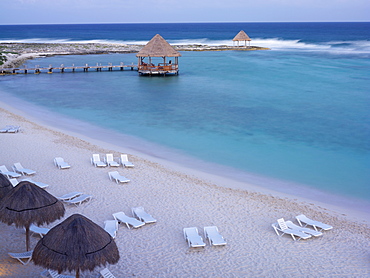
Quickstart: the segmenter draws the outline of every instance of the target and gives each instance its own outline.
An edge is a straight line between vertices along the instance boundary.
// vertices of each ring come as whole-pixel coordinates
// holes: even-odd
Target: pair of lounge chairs
[[[303,214],[296,217],[297,220],[300,226],[296,225],[291,221],[286,221],[282,218],[278,219],[277,223],[271,224],[278,236],[282,236],[285,234],[291,235],[294,241],[298,241],[302,239],[307,239],[313,237],[311,236],[317,237],[323,235],[322,230],[329,230],[333,228],[332,226],[325,224],[321,222],[310,219]],[[307,228],[308,225],[313,226],[314,229]]]
[[[30,169],[24,168],[19,162],[13,164],[12,169],[14,171],[9,171],[5,165],[0,166],[0,172],[5,175],[9,178],[17,178],[22,176],[20,175],[32,175],[36,173],[36,171]]]
[[[92,196],[90,195],[79,192],[73,192],[65,194],[62,196],[56,198],[67,204],[74,205],[78,206],[79,205],[86,201],[90,201],[92,198]]]
[[[134,228],[138,228],[150,223],[156,223],[156,221],[158,221],[145,211],[143,207],[136,207],[132,208],[132,213],[134,217],[130,217],[125,214],[124,212],[118,212],[113,214],[114,219],[118,221],[118,223],[125,223],[127,227],[127,228],[131,229],[131,227]]]
[[[28,179],[24,179],[21,181],[27,181],[32,183],[36,185],[41,188],[46,188],[50,185],[41,182],[37,182],[32,180],[33,179],[26,178]],[[12,178],[10,179],[9,179],[11,183],[13,186],[14,188],[19,182],[16,178]]]
[[[96,167],[105,167],[107,166],[112,167],[116,167],[120,166],[119,163],[118,163],[115,161],[114,160],[113,154],[106,154],[106,157],[104,158],[104,162],[100,160],[100,155],[98,154],[93,154],[92,158],[91,159],[91,164],[92,164]]]
[[[225,240],[221,234],[219,232],[217,227],[215,226],[206,226],[208,227],[204,227],[204,234],[206,238],[211,246],[223,246],[227,244]],[[189,247],[205,247],[206,243],[202,240],[204,239],[199,235],[198,229],[195,227],[191,227],[189,228],[184,228],[183,231],[185,239],[188,243]]]
[[[16,133],[20,131],[20,126],[8,125],[7,124],[4,128],[0,129],[0,133]]]
[[[104,157],[104,161],[105,162],[101,161],[100,156],[99,154],[93,154],[92,158],[91,159],[91,164],[92,164],[96,167],[107,167],[105,166],[114,167],[119,167],[122,163],[122,166],[127,167],[134,167],[134,164],[129,161],[128,158],[127,154],[121,154],[121,156],[118,163],[114,159],[113,154],[106,154],[105,159]]]
[[[113,172],[108,172],[109,177],[111,181],[115,181],[117,184],[121,183],[125,183],[130,182],[130,180],[123,176],[118,173],[118,171],[111,171]]]
[[[54,161],[55,166],[59,168],[60,169],[67,169],[71,167],[67,162],[66,163],[62,157],[56,157],[55,156]]]

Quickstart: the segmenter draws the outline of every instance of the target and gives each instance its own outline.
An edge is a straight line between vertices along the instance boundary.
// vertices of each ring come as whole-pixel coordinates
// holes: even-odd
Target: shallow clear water
[[[322,39],[326,32],[316,36],[316,43],[309,34],[310,42],[301,47],[302,42],[290,43],[298,33],[304,38],[304,32],[296,26],[295,32],[291,31],[285,40],[269,40],[267,34],[264,42],[284,42],[294,49],[279,48],[268,51],[181,52],[180,75],[172,77],[141,77],[134,71],[101,72],[5,76],[1,77],[0,89],[41,106],[48,107],[54,111],[120,132],[136,136],[175,149],[204,160],[226,165],[248,172],[279,179],[303,184],[326,191],[370,200],[370,115],[369,111],[370,103],[370,60],[364,36],[345,45],[330,43],[330,48]],[[59,56],[28,61],[28,65],[79,65],[100,63],[105,64],[110,62],[114,64],[136,62],[135,54],[109,54],[111,55]],[[365,44],[365,48],[360,48],[359,44]]]

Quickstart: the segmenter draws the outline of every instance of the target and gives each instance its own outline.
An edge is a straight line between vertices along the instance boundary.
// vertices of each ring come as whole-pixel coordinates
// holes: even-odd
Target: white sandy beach
[[[9,168],[16,162],[21,162],[25,167],[38,171],[32,179],[49,184],[47,191],[56,196],[75,191],[79,191],[93,195],[92,200],[79,206],[66,206],[65,218],[48,226],[50,228],[72,214],[81,213],[103,227],[104,220],[113,219],[112,213],[122,211],[131,216],[131,207],[142,206],[159,221],[155,224],[150,224],[138,229],[128,229],[122,224],[116,238],[121,257],[118,264],[107,266],[116,277],[321,277],[370,277],[370,241],[369,224],[365,216],[355,219],[342,211],[316,202],[257,191],[254,185],[250,191],[225,188],[216,182],[211,182],[196,173],[183,172],[179,168],[166,166],[153,160],[129,153],[129,157],[136,167],[132,169],[118,168],[119,172],[131,180],[128,184],[116,184],[108,179],[109,168],[96,169],[89,163],[92,153],[113,153],[116,159],[125,149],[124,141],[121,146],[99,145],[94,141],[84,140],[53,128],[44,126],[16,113],[4,103],[0,103],[0,127],[10,124],[21,126],[22,132],[14,134],[0,134],[0,165],[5,165]],[[25,252],[25,231],[0,222],[0,277],[38,277],[43,269],[31,263],[25,266],[7,256],[8,252]],[[325,232],[322,237],[294,242],[290,236],[278,237],[270,225],[280,218],[292,221],[298,213],[334,226],[333,230]],[[229,244],[223,247],[211,247],[208,243],[205,248],[189,249],[182,232],[183,227],[198,227],[203,237],[203,226],[216,225]],[[62,156],[72,167],[66,170],[58,170],[52,162],[55,156]],[[31,248],[35,246],[39,237],[32,235]]]

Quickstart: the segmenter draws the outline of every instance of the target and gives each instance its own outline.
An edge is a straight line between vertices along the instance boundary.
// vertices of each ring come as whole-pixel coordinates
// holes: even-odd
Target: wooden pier
[[[83,72],[87,72],[91,70],[99,72],[104,71],[102,70],[109,71],[118,70],[122,71],[126,69],[134,70],[138,70],[137,65],[133,64],[125,64],[121,62],[120,65],[113,65],[111,62],[107,65],[102,65],[98,63],[94,66],[86,64],[83,66],[74,66],[76,65],[68,66],[61,65],[53,68],[52,64],[46,67],[35,66],[31,68],[26,67],[22,68],[4,68],[0,69],[0,75],[11,74],[26,74],[30,73],[39,74],[43,72],[50,74],[56,72],[60,73],[71,72],[76,72],[78,71]]]

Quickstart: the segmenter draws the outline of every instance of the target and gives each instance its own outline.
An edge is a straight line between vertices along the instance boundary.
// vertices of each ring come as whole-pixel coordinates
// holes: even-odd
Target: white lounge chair
[[[20,131],[20,126],[7,125],[6,127],[5,125],[5,128],[0,129],[0,133],[16,133]]]
[[[114,172],[110,172],[108,173],[110,180],[114,181],[113,180],[118,184],[119,183],[126,183],[131,181],[125,177],[120,175],[118,172],[119,171],[112,171]]]
[[[39,234],[41,238],[45,235],[51,230],[47,228],[45,228],[39,227],[33,224],[31,224],[29,230],[33,233]]]
[[[93,198],[92,197],[91,195],[83,194],[79,196],[69,200],[64,201],[64,203],[68,204],[72,204],[77,206],[83,204],[81,203],[89,201]]]
[[[22,163],[14,163],[14,166],[13,164],[12,169],[16,172],[20,173],[24,175],[32,175],[36,173],[36,171],[29,169],[25,168],[20,164]]]
[[[101,269],[100,273],[103,278],[117,278],[108,270],[110,269],[106,268],[102,270]]]
[[[118,164],[115,160],[114,162],[113,154],[106,154],[105,162],[107,163],[109,167],[119,167],[119,162]]]
[[[311,238],[311,235],[305,233],[299,230],[292,229],[288,228],[283,218],[277,220],[278,223],[276,224],[277,223],[272,224],[272,226],[279,237],[280,236],[284,236],[282,235],[287,234],[291,235],[294,241],[298,241],[302,239],[306,239]],[[279,230],[282,233],[280,234],[279,235]],[[295,238],[298,237],[298,240]]]
[[[132,212],[134,216],[143,222],[147,223],[145,224],[152,223],[156,223],[154,222],[158,221],[145,211],[143,207],[134,207],[136,208],[132,208]]]
[[[326,230],[324,231],[331,230],[333,227],[327,224],[325,224],[321,222],[310,219],[304,215],[302,214],[295,217],[300,225],[305,227],[308,225],[313,226],[316,231],[318,231],[319,228],[321,230],[319,231]],[[301,224],[304,223],[305,225]]]
[[[128,168],[131,167],[131,168],[134,167],[134,164],[128,160],[128,158],[127,154],[121,154],[121,156],[119,160],[122,165],[123,166]]]
[[[50,276],[53,278],[75,278],[75,276],[69,275],[58,274],[58,272],[54,270],[50,270],[50,268],[48,271]]]
[[[219,246],[225,245],[227,244],[225,240],[221,234],[219,232],[217,227],[215,226],[207,226],[209,227],[204,227],[204,234],[206,238],[209,241],[210,245]]]
[[[16,178],[15,178],[10,178],[9,180],[11,183],[14,188],[19,182]]]
[[[311,235],[316,237],[324,235],[323,234],[323,233],[319,231],[311,229],[304,227],[299,226],[295,224],[291,221],[285,221],[286,224],[288,228],[298,230]]]
[[[12,126],[10,125],[6,125],[4,128],[0,129],[0,133],[7,133],[10,128],[11,130]]]
[[[56,166],[60,169],[66,169],[70,168],[70,165],[64,161],[65,160],[61,157],[56,157],[55,159],[54,157],[54,162],[55,166]]]
[[[1,165],[3,166],[0,166],[0,171],[1,173],[9,178],[16,178],[21,177],[21,174],[15,172],[9,171],[5,165]]]
[[[78,192],[72,192],[70,193],[64,194],[63,196],[57,197],[56,198],[62,201],[67,201],[77,197],[83,194],[84,193]]]
[[[184,228],[183,231],[185,239],[188,243],[189,247],[203,247],[206,245],[203,240],[201,236],[199,235],[198,230],[196,227],[191,227],[189,228]]]
[[[98,154],[93,154],[93,157],[91,159],[91,164],[92,164],[96,167],[106,167],[107,165],[107,164],[100,160],[100,155]]]
[[[28,179],[23,179],[23,181],[27,181],[32,183],[36,185],[41,188],[45,188],[49,186],[50,185],[41,182],[37,182],[27,178]]]
[[[113,216],[119,223],[121,222],[125,223],[128,228],[130,229],[130,226],[134,228],[138,228],[145,225],[145,223],[134,218],[128,216],[123,212],[116,212],[118,213],[114,213]]]
[[[118,221],[116,220],[106,220],[104,223],[104,230],[108,232],[112,237],[114,239],[118,230]]]
[[[33,251],[32,249],[31,251],[29,251],[21,253],[8,253],[9,256],[15,259],[16,259],[24,265],[27,265],[30,261],[32,259],[32,255]]]

